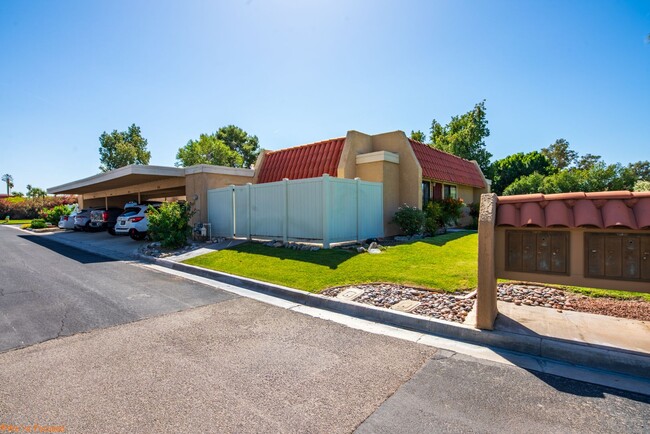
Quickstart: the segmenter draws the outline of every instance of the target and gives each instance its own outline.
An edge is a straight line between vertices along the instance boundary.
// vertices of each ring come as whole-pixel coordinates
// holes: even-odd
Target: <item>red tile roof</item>
[[[519,227],[526,226],[549,227],[585,227],[642,229],[650,229],[650,192],[609,191],[603,192],[585,193],[581,192],[557,194],[538,194],[507,196],[498,197],[497,216],[496,225]]]
[[[279,181],[285,178],[292,179],[299,179],[319,177],[326,173],[333,177],[337,177],[337,170],[345,140],[345,138],[336,138],[310,144],[266,153],[259,171],[258,183],[265,183]]]
[[[458,184],[466,185],[479,188],[484,188],[485,184],[479,168],[472,162],[451,154],[447,153],[411,139],[409,140],[422,169],[422,176],[429,179]]]

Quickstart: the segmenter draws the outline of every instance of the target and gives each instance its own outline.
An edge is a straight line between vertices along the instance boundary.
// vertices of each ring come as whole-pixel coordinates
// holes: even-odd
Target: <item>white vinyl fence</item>
[[[232,186],[208,191],[208,218],[214,235],[227,237],[237,237],[319,242],[327,249],[331,243],[351,241],[383,236],[383,185],[380,183],[338,178],[323,175],[323,177],[297,180],[286,180],[270,183],[240,186]]]

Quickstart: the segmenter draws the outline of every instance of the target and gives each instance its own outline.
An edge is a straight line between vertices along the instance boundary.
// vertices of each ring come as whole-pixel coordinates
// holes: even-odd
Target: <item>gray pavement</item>
[[[49,242],[46,237],[31,238],[22,232],[0,227],[0,246],[11,253],[0,265],[0,341],[9,348],[47,340],[24,348],[0,352],[0,423],[15,426],[64,426],[67,432],[353,432],[571,432],[649,432],[650,397],[621,391],[456,354],[411,341],[368,332],[299,312],[310,307],[284,308],[223,292],[214,281],[210,286],[153,271],[145,267],[101,257]],[[426,335],[415,340],[424,343]],[[335,314],[323,313],[325,319]]]
[[[427,363],[358,428],[357,433],[424,433],[428,432],[535,433],[621,433],[625,432],[644,433],[650,432],[650,397],[616,390],[574,380],[522,369],[441,351]]]
[[[231,299],[237,296],[207,286],[99,256],[57,243],[44,236],[34,235],[8,227],[0,227],[0,245],[4,256],[0,266],[0,352],[67,335],[134,321],[153,316]]]

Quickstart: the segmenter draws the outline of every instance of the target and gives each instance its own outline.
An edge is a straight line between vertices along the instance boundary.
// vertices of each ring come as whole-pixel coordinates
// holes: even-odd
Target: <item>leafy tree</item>
[[[23,197],[25,196],[24,193],[17,191],[15,191],[11,193],[11,196],[16,197]]]
[[[35,198],[44,197],[47,195],[47,192],[43,189],[37,187],[33,187],[29,184],[26,186],[27,190],[27,197],[31,198]]]
[[[547,148],[542,148],[541,153],[548,158],[556,169],[561,170],[569,167],[577,160],[578,156],[577,152],[571,150],[569,142],[562,138],[560,138]]]
[[[602,157],[598,155],[594,155],[588,153],[578,159],[577,166],[579,169],[588,170],[592,169],[594,166],[602,161]]]
[[[632,179],[637,180],[650,180],[650,161],[640,161],[633,163],[628,164],[625,170]]]
[[[231,166],[236,167],[250,168],[256,161],[260,151],[259,146],[259,141],[257,136],[251,136],[245,131],[234,125],[227,125],[229,126],[221,127],[216,133],[216,138],[223,142],[232,150],[241,156],[241,163],[237,160],[238,164]]]
[[[412,129],[410,136],[411,139],[416,141],[418,142],[425,143],[426,139],[426,135],[421,131],[420,130],[414,131]]]
[[[2,181],[6,183],[7,192],[7,196],[11,194],[11,187],[12,189],[14,185],[13,182],[13,176],[9,174],[4,174],[1,179],[2,179]]]
[[[488,122],[486,118],[485,99],[483,101],[475,105],[474,109],[462,115],[452,117],[451,121],[444,126],[435,120],[432,121],[430,137],[432,146],[447,152],[469,160],[476,160],[484,173],[489,175],[490,167],[490,159],[492,156],[486,149],[484,139],[489,136],[490,132],[487,126]]]
[[[134,164],[138,164],[145,165],[149,163],[151,154],[147,149],[147,140],[142,137],[140,127],[132,124],[127,131],[119,132],[115,129],[109,134],[104,131],[99,138],[100,144],[99,152],[100,154],[100,171],[105,172],[129,165]]]
[[[650,181],[640,180],[636,182],[634,186],[633,191],[638,192],[650,192]]]
[[[216,137],[216,134],[207,135],[202,133],[198,140],[191,140],[183,147],[179,149],[176,156],[177,160],[175,165],[179,167],[186,167],[199,164],[208,164],[235,167],[241,167],[243,163],[243,159],[241,155],[234,151],[221,140]]]
[[[542,175],[548,175],[554,172],[554,168],[550,163],[549,159],[536,150],[527,154],[521,153],[517,153],[504,158],[493,163],[492,168],[492,191],[500,196],[507,187],[518,179],[536,172]]]
[[[183,147],[178,150],[176,166],[184,167],[199,164],[208,164],[235,167],[249,168],[254,164],[259,154],[258,138],[250,135],[240,128],[233,125],[220,128],[215,134],[202,134],[198,140],[191,140]]]
[[[535,172],[531,174],[519,178],[503,190],[503,195],[512,195],[527,194],[538,193],[541,191],[545,176],[539,173]]]

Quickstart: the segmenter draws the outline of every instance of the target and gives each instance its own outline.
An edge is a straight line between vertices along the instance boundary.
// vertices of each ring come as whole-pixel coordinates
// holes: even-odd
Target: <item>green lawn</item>
[[[267,247],[257,243],[246,243],[230,249],[211,253],[184,261],[189,264],[313,292],[319,292],[329,287],[376,282],[388,282],[449,291],[477,287],[477,234],[473,231],[447,234],[389,248],[380,255],[361,254],[341,249],[320,250],[316,252]],[[590,296],[599,297],[605,296],[623,299],[640,298],[650,301],[650,294],[567,286],[549,285]]]
[[[477,251],[477,236],[475,232],[463,232],[443,235],[389,248],[380,255],[364,254],[338,249],[320,250],[316,252],[267,247],[256,243],[246,243],[231,249],[211,253],[187,260],[185,263],[283,285],[312,292],[319,292],[330,287],[352,284],[379,282],[391,282],[451,291],[476,287]]]
[[[28,220],[9,220],[8,222],[4,220],[0,220],[0,224],[5,225],[5,224],[12,225],[16,225],[31,224],[32,220],[30,219],[26,219]]]

